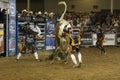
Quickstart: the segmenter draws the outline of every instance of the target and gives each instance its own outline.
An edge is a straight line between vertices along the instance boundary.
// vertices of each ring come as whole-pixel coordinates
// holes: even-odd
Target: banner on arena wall
[[[46,26],[46,33],[45,31],[46,35],[46,50],[50,50],[55,49],[55,37],[54,39],[55,35],[55,30],[56,20],[54,19],[48,19]]]
[[[36,45],[37,50],[45,49],[45,46],[44,41],[38,41],[37,40]]]
[[[91,46],[92,44],[92,34],[83,34],[81,38],[81,44],[82,46],[87,45]]]
[[[111,45],[115,45],[115,34],[105,34],[104,41],[103,45],[110,46]],[[93,44],[95,47],[97,39],[97,35],[95,34],[93,34],[92,38],[93,36]]]
[[[4,53],[4,24],[0,24],[0,54]]]
[[[9,50],[8,48],[9,55],[15,55],[16,53],[16,0],[9,0],[9,36],[8,34],[9,38],[9,43],[8,41],[9,45]]]
[[[119,45],[120,45],[120,34],[117,34],[116,37],[116,44]]]

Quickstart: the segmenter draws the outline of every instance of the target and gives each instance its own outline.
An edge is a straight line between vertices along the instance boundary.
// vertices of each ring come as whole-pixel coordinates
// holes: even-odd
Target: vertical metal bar
[[[29,14],[30,8],[30,0],[27,0],[27,8]]]
[[[9,31],[8,27],[9,23],[8,22],[8,8],[7,10],[6,13],[7,11],[6,18],[6,55],[8,58],[9,54],[9,39],[8,35]]]
[[[110,1],[111,7],[110,5],[111,9],[111,13],[113,14],[113,0],[111,0],[111,3]]]

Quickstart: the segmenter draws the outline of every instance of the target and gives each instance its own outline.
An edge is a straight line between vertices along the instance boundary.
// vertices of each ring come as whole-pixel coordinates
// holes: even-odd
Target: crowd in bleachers
[[[72,12],[67,12],[66,15],[68,17],[73,21],[71,22],[76,22],[77,24],[77,26],[90,29],[90,28],[93,29],[97,27],[95,26],[99,24],[103,29],[106,33],[115,33],[119,32],[120,24],[120,15],[111,14],[107,14],[99,12],[89,12],[91,13],[83,12],[78,12],[80,13]]]
[[[118,14],[111,14],[99,12],[92,12],[92,11],[88,13],[89,12],[71,12],[67,11],[67,13],[65,15],[65,19],[67,19],[71,20],[71,24],[75,23],[75,25],[76,23],[78,27],[83,27],[85,29],[95,29],[96,25],[98,25],[98,24],[103,28],[106,33],[116,33],[120,32],[120,15]],[[60,16],[62,14],[56,14],[52,12],[48,13],[49,12],[44,12],[38,11],[40,12],[35,12],[29,11],[28,13],[28,11],[24,9],[21,13],[18,14],[18,18],[25,16],[30,16],[34,21],[38,19],[38,21],[40,21],[40,20],[44,22],[45,21],[49,18],[53,18],[57,20]],[[43,20],[40,19],[45,19]],[[35,19],[36,17],[37,19]]]
[[[83,27],[85,29],[94,29],[97,24],[101,25],[105,32],[110,33],[120,33],[120,14],[112,14],[101,12],[91,12],[93,11],[89,12],[71,12],[67,11],[67,13],[65,15],[65,19],[67,19],[71,20],[71,24],[75,23],[75,25],[76,23],[78,27]],[[17,20],[20,21],[25,20],[30,21],[34,21],[38,22],[36,21],[44,22],[50,18],[57,19],[55,20],[59,19],[59,18],[61,14],[56,14],[52,12],[48,13],[49,12],[42,12],[40,11],[36,12],[28,11],[25,9],[20,12],[17,11]],[[4,8],[1,12],[0,10],[0,20],[2,23],[5,19],[6,10]],[[26,19],[23,19],[24,18]]]
[[[17,19],[18,17],[18,21],[26,21],[35,22],[39,22],[43,23],[47,20],[46,19],[55,17],[53,15],[55,14],[52,12],[50,13],[46,12],[42,13],[41,11],[36,12],[28,11],[24,9],[25,10],[20,11],[22,12],[17,12],[17,17],[18,15]]]

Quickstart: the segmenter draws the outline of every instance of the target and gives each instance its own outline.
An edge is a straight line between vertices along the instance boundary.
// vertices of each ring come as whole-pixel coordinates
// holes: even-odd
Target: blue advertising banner
[[[17,54],[16,53],[16,0],[9,0],[9,33],[8,37],[9,35],[9,39],[8,46],[9,44],[8,48],[9,46],[8,52],[10,56],[13,55]]]
[[[46,27],[46,50],[56,49],[55,48],[55,37],[54,39],[55,35],[55,30],[56,20],[54,19],[48,19]]]

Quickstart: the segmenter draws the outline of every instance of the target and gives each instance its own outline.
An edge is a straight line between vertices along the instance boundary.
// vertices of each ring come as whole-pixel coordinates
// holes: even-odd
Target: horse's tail
[[[67,6],[65,1],[61,1],[57,4],[61,5],[62,3],[65,7],[64,12],[63,12],[61,17],[60,17],[59,21],[63,19],[67,9]]]

